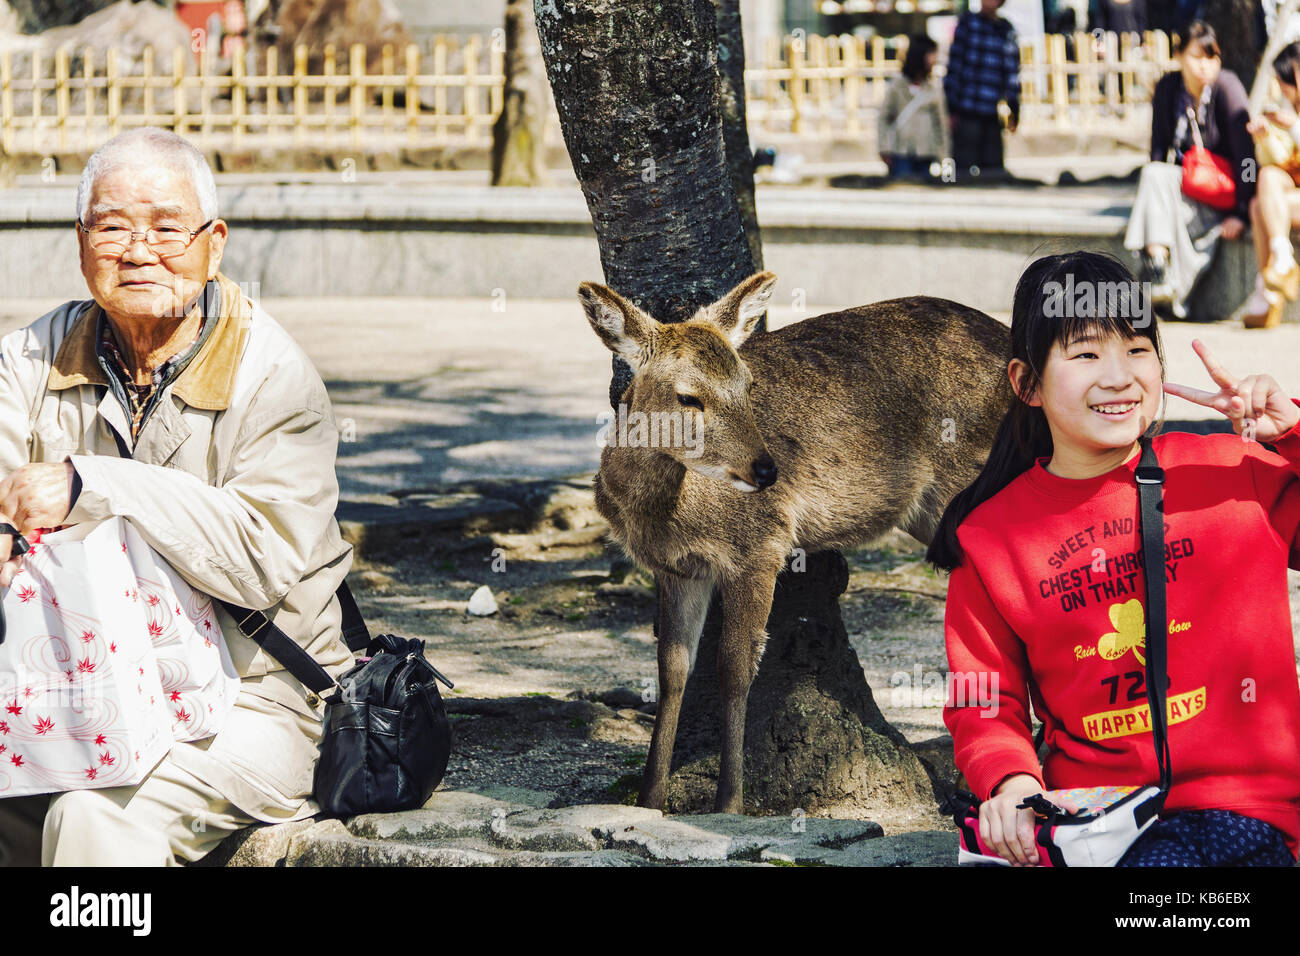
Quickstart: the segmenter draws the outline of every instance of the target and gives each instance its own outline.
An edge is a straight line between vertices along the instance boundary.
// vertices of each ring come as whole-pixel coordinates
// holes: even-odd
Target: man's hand
[[[55,528],[63,524],[71,508],[71,497],[74,469],[70,461],[58,463],[31,463],[18,468],[0,483],[0,514],[11,516],[11,523],[24,535],[41,528]],[[0,549],[0,555],[8,552],[8,544]]]
[[[1223,238],[1231,241],[1239,238],[1244,230],[1244,221],[1235,216],[1229,216],[1223,220],[1220,226],[1220,233]]]
[[[14,537],[9,534],[1,534],[0,539],[0,588],[8,588],[13,578],[21,568],[22,556],[11,556]],[[0,513],[0,522],[12,526],[13,522],[4,515]]]

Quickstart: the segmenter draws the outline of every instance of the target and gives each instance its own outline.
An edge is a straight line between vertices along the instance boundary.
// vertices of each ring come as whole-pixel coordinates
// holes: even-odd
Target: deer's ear
[[[597,283],[583,282],[578,289],[578,295],[592,328],[611,351],[635,367],[641,364],[649,353],[654,320],[628,301],[608,287]]]
[[[743,281],[709,309],[710,318],[720,327],[734,348],[738,348],[749,338],[761,316],[765,314],[778,277],[773,272],[765,271],[753,275]]]

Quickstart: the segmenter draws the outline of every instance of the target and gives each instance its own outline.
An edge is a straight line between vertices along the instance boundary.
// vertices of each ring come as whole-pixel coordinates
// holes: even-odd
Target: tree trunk
[[[718,102],[723,131],[726,160],[738,207],[749,246],[754,269],[761,270],[763,266],[760,232],[756,213],[753,171],[753,157],[747,127],[744,79],[745,51],[738,0],[713,0],[716,18],[718,53]],[[765,331],[765,316],[757,330]]]
[[[1252,85],[1257,70],[1262,40],[1257,34],[1255,7],[1258,0],[1206,0],[1203,9],[1203,19],[1213,27],[1217,35],[1221,54],[1222,67],[1235,72],[1247,89]]]
[[[505,18],[505,77],[503,107],[493,127],[492,182],[493,186],[540,186],[546,182],[544,137],[547,97],[539,44],[531,0],[508,0]]]
[[[569,154],[591,213],[607,284],[662,322],[686,319],[700,306],[715,301],[755,270],[728,169],[717,105],[717,58],[714,13],[710,0],[677,0],[659,3],[643,0],[536,0],[535,10],[543,54]],[[615,360],[610,403],[615,404],[631,378],[626,364]]]
[[[718,58],[713,0],[535,0],[542,49],[568,149],[591,214],[607,283],[660,321],[681,321],[755,271],[754,252],[738,206],[733,176],[739,165],[728,163],[718,89]],[[747,705],[745,808],[770,812],[835,808],[865,816],[876,808],[933,803],[924,769],[877,711],[860,664],[848,644],[837,601],[847,579],[842,557],[830,553],[811,560],[806,573],[781,575],[768,625],[769,643]],[[669,809],[704,809],[716,789],[721,705],[715,678],[719,614],[715,606],[706,626],[682,711]],[[743,69],[738,17],[730,28],[729,69]],[[631,377],[626,367],[611,385],[611,402],[616,404]],[[742,102],[733,118],[743,123]]]
[[[884,719],[864,678],[862,666],[848,642],[837,600],[849,583],[847,565],[839,552],[814,553],[779,576],[768,626],[769,639],[748,699],[745,738],[744,800],[746,813],[787,814],[796,810],[843,818],[868,818],[895,826],[934,812],[935,794],[924,766],[911,751],[905,738]],[[715,598],[701,641],[697,663],[684,695],[667,808],[676,813],[703,813],[711,810],[718,771],[722,721],[716,660],[721,624],[720,602]]]

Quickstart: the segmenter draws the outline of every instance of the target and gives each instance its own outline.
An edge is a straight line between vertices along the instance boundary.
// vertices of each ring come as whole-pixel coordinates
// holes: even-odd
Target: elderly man
[[[228,230],[217,214],[215,183],[202,153],[170,131],[148,127],[121,134],[103,145],[87,163],[77,195],[80,265],[92,299],[67,303],[0,341],[0,515],[22,532],[122,516],[196,588],[233,605],[260,610],[334,676],[350,665],[336,591],[350,567],[352,553],[337,529],[336,427],[324,385],[305,355],[278,324],[219,271]],[[11,861],[39,842],[44,865],[159,865],[200,858],[231,832],[259,820],[280,823],[309,816],[318,810],[309,798],[324,705],[220,611],[221,625],[243,685],[235,709],[218,735],[195,743],[178,743],[137,787],[76,791],[45,797],[0,800],[0,835]],[[9,583],[21,559],[9,560],[12,538],[0,535],[0,585]]]

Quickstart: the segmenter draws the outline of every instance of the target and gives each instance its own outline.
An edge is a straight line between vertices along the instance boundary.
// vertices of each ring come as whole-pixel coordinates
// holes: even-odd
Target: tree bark
[[[748,698],[745,738],[744,804],[746,812],[765,814],[803,812],[845,818],[867,818],[892,825],[906,824],[934,812],[936,792],[924,766],[901,735],[882,715],[865,680],[861,664],[849,643],[837,600],[848,584],[848,568],[841,554],[829,551],[806,556],[806,568],[787,568],[778,579],[768,627],[769,640]],[[675,813],[706,813],[712,806],[718,770],[722,722],[716,657],[721,627],[720,602],[715,598],[701,641],[696,667],[684,695],[666,809]]]
[[[492,186],[540,186],[546,182],[544,136],[547,101],[544,73],[531,0],[508,0],[505,16],[505,75],[503,107],[493,127]]]
[[[737,202],[736,158],[741,140],[724,138],[713,0],[535,0],[542,50],[568,150],[591,214],[607,283],[660,321],[681,321],[755,271],[755,251]],[[837,601],[847,579],[843,559],[833,552],[811,561],[806,573],[781,575],[768,625],[769,643],[747,705],[745,808],[768,812],[835,808],[863,816],[882,806],[933,804],[925,771],[876,708],[861,667],[847,640]],[[675,809],[704,809],[716,789],[721,704],[715,679],[719,614],[715,606],[706,625],[681,717],[668,804]],[[725,71],[744,69],[738,17],[726,29],[731,39]],[[625,365],[611,384],[611,403],[616,404],[631,376]],[[743,122],[743,89],[732,86],[733,121]]]
[[[536,0],[536,15],[544,60],[560,116],[565,142],[592,217],[607,284],[662,322],[686,319],[700,306],[715,301],[755,270],[728,169],[717,102],[717,59],[714,13],[710,0],[679,0],[669,3],[631,0]],[[626,364],[615,361],[610,403],[615,404],[631,378]]]
[[[756,211],[752,152],[747,128],[745,88],[744,83],[745,52],[739,5],[739,0],[714,0],[718,49],[718,100],[728,169],[755,270],[763,269],[761,239]],[[765,316],[757,331],[765,331]]]

